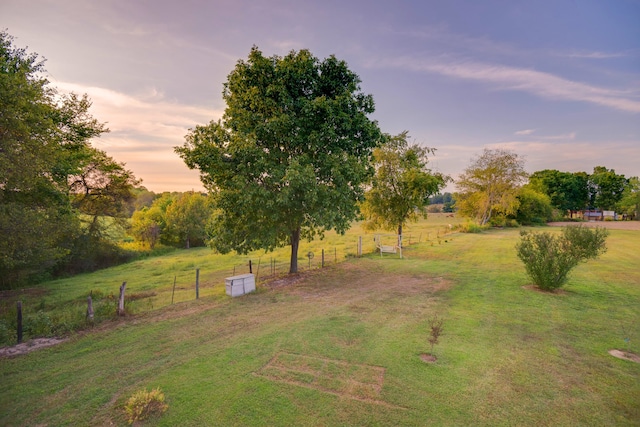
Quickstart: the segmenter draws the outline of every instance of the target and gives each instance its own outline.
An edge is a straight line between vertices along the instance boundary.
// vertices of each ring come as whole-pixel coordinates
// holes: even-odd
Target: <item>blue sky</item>
[[[0,27],[16,38],[14,43],[46,58],[50,81],[61,90],[88,94],[93,101],[92,113],[99,121],[106,122],[111,132],[94,141],[94,145],[128,166],[150,191],[201,190],[197,171],[189,171],[172,149],[182,144],[188,129],[220,117],[225,107],[221,97],[222,86],[238,59],[245,59],[254,44],[267,56],[307,48],[320,60],[334,53],[361,77],[363,91],[372,94],[376,103],[375,118],[384,132],[395,134],[407,129],[414,142],[437,149],[430,166],[455,178],[483,148],[507,148],[525,157],[528,172],[544,169],[591,172],[595,166],[605,166],[627,176],[640,176],[640,0],[474,1],[315,1],[293,0],[154,1],[2,0],[0,7]]]

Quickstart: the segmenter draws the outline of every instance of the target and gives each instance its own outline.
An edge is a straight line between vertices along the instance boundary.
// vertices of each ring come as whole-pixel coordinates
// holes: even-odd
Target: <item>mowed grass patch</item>
[[[363,423],[380,422],[396,424],[406,419],[405,409],[394,408],[404,401],[396,378],[391,379],[390,394],[382,385],[381,404],[371,404],[342,396],[262,378],[255,375],[276,355],[283,352],[343,362],[351,367],[376,366],[387,358],[397,359],[395,363],[414,358],[422,345],[397,360],[398,346],[410,345],[405,338],[413,335],[408,319],[419,322],[433,310],[430,295],[436,291],[425,276],[420,281],[408,275],[409,286],[405,287],[404,278],[386,272],[374,261],[362,260],[345,263],[323,271],[312,272],[298,284],[233,300],[228,299],[215,305],[201,302],[181,305],[197,312],[177,318],[177,308],[121,323],[117,329],[93,334],[53,349],[6,361],[3,365],[3,394],[17,383],[31,384],[36,387],[17,388],[3,423],[48,422],[55,424],[93,424],[122,423],[118,410],[127,395],[144,387],[159,387],[165,392],[169,409],[160,422],[166,425],[291,425],[351,422]],[[71,410],[60,412],[56,409],[65,404],[92,409],[87,412]],[[339,390],[345,396],[364,392],[349,391],[345,380]],[[399,312],[394,308],[398,301],[411,310]],[[38,364],[42,369],[29,373],[31,363]],[[42,357],[49,358],[50,365],[42,367]],[[40,395],[34,408],[33,392]],[[333,379],[328,375],[318,379],[322,382]],[[35,384],[50,384],[43,388]]]
[[[304,273],[288,285],[261,288],[259,292],[239,298],[209,297],[139,314],[57,346],[17,358],[0,360],[1,425],[126,425],[122,409],[127,397],[139,389],[161,387],[170,409],[153,423],[161,425],[637,425],[640,394],[640,365],[609,356],[607,350],[625,346],[623,335],[612,325],[621,318],[638,325],[638,272],[623,252],[640,250],[637,234],[612,231],[609,252],[599,260],[578,266],[562,294],[545,294],[526,288],[529,282],[513,248],[518,239],[518,230],[499,230],[478,234],[450,234],[446,242],[421,242],[405,249],[405,259],[372,255]],[[329,361],[326,375],[301,376],[286,383],[259,374],[282,354],[293,355],[289,363],[298,369],[304,360],[312,372],[317,361]],[[357,372],[344,372],[351,367],[367,372],[371,369],[384,369],[384,377],[375,399],[353,399],[345,383],[358,376]],[[435,314],[446,319],[440,344],[435,347],[436,364],[425,364],[419,354],[428,351],[428,319]],[[327,389],[301,386],[295,382],[317,382]],[[628,344],[639,353],[637,330]],[[606,262],[608,272],[601,271],[599,262]]]
[[[637,364],[617,360],[607,353],[609,349],[628,347],[637,354],[640,350],[640,312],[637,308],[640,300],[640,271],[636,268],[640,244],[638,232],[612,230],[608,241],[609,251],[599,259],[578,266],[572,273],[566,287],[559,294],[537,292],[529,287],[530,281],[513,249],[517,239],[517,230],[500,230],[476,235],[469,235],[436,248],[428,247],[415,252],[411,263],[424,263],[459,284],[447,294],[449,305],[449,338],[461,344],[456,350],[471,363],[466,367],[475,371],[474,380],[467,390],[477,416],[488,423],[501,423],[507,413],[516,424],[548,423],[551,418],[556,425],[591,425],[603,423],[635,425],[640,418],[638,403],[640,397],[640,370]],[[552,229],[539,228],[533,231],[558,232]],[[522,397],[514,400],[514,393]]]

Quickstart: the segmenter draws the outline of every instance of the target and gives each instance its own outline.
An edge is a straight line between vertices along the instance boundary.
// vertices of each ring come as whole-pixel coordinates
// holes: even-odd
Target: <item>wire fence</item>
[[[225,297],[225,279],[249,273],[254,275],[256,285],[263,285],[288,275],[290,268],[290,257],[269,255],[254,257],[248,257],[241,263],[234,264],[229,268],[210,270],[195,268],[175,274],[160,281],[167,284],[150,289],[134,283],[127,289],[124,283],[120,286],[119,297],[116,292],[116,283],[108,293],[90,291],[85,303],[80,300],[71,301],[63,308],[64,314],[54,313],[47,314],[41,310],[23,315],[25,308],[20,300],[16,302],[16,316],[11,321],[0,319],[0,331],[12,335],[10,329],[15,330],[18,343],[23,340],[23,326],[29,331],[28,338],[34,338],[39,329],[44,336],[54,334],[57,329],[55,318],[66,323],[66,332],[76,330],[113,316],[122,316],[155,310],[175,304],[199,299],[203,297]],[[301,242],[297,260],[297,271],[301,273],[307,271],[320,269],[341,263],[350,258],[355,258],[381,252],[381,245],[389,246],[398,245],[398,236],[393,234],[378,234],[359,236],[343,244],[319,249],[317,243],[308,245]],[[407,234],[401,240],[403,248],[423,242],[437,242],[452,230],[445,228],[418,234]],[[0,332],[0,342],[12,341],[8,336],[3,338]]]

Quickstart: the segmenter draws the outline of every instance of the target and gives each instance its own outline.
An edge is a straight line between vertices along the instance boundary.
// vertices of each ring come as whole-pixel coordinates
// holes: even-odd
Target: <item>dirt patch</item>
[[[18,344],[10,347],[6,347],[0,348],[0,357],[12,357],[21,355],[26,354],[32,351],[56,345],[63,342],[67,340],[66,338],[36,338],[23,343]]]
[[[627,352],[619,350],[610,350],[608,353],[613,356],[620,359],[631,361],[636,363],[640,363],[640,356],[630,352]]]
[[[560,227],[581,225],[592,228],[599,227],[603,227],[609,229],[629,230],[640,231],[640,221],[590,221],[588,222],[551,222],[547,224],[550,226]]]
[[[289,274],[282,277],[272,278],[268,277],[264,278],[263,277],[264,283],[262,284],[268,288],[273,289],[292,285],[297,283],[302,280],[304,276],[301,272],[297,274]]]
[[[431,354],[425,353],[421,353],[420,356],[421,360],[426,363],[434,363],[437,361],[437,357]]]
[[[562,289],[549,290],[544,290],[532,284],[528,285],[522,286],[523,289],[525,289],[544,294],[555,295],[567,295],[568,293],[567,291]]]

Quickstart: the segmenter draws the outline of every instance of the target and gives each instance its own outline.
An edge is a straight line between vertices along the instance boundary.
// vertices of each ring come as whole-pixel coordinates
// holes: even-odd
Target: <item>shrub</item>
[[[466,233],[479,233],[487,229],[487,226],[482,226],[470,221],[463,224],[456,225],[456,229],[461,232]]]
[[[146,419],[151,415],[164,413],[167,410],[168,406],[165,402],[165,397],[163,392],[158,388],[157,388],[150,391],[144,390],[139,391],[133,394],[127,401],[124,408],[127,416],[128,422],[131,424],[137,421],[141,421]]]
[[[444,319],[438,319],[437,315],[433,315],[435,316],[429,320],[429,334],[428,341],[430,345],[431,349],[431,355],[433,355],[433,349],[435,344],[438,344],[439,338],[443,331],[443,325]]]
[[[521,231],[521,241],[516,245],[517,255],[525,265],[526,272],[540,289],[551,291],[559,288],[566,283],[569,271],[580,263],[597,257],[606,251],[606,238],[609,232],[605,229],[598,227],[592,230],[580,225],[576,226],[563,227],[561,236],[545,232],[534,233],[527,231]]]

